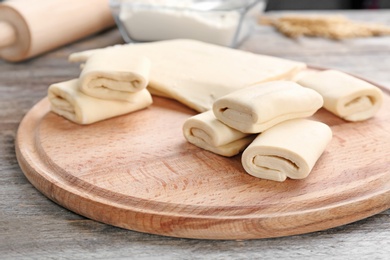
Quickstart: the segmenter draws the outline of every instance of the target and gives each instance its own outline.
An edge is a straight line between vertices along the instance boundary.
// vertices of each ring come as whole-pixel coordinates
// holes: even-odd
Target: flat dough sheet
[[[122,45],[72,54],[68,59],[72,62],[84,62],[97,51],[131,52],[138,56],[142,55],[150,59],[152,65],[148,89],[153,94],[171,98],[176,100],[190,107],[199,112],[203,112],[211,109],[213,104],[216,99],[241,88],[263,82],[284,79],[291,79],[299,72],[306,68],[306,64],[289,60],[238,50],[193,40],[171,40],[158,42]]]

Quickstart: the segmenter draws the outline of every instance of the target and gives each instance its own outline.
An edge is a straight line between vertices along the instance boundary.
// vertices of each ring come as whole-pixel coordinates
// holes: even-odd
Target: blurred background
[[[267,9],[265,9],[269,11],[274,10],[294,10],[317,9],[377,9],[390,8],[390,0],[328,0],[324,1],[302,0],[268,0]],[[5,0],[0,0],[1,3]]]
[[[266,11],[279,10],[294,10],[317,9],[377,9],[390,8],[390,0],[330,0],[324,1],[302,0],[268,0]]]

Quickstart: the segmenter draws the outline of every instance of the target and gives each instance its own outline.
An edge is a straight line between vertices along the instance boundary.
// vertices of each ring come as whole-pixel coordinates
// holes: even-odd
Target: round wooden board
[[[105,223],[132,230],[169,236],[208,239],[249,239],[284,236],[311,232],[338,226],[365,218],[390,208],[390,95],[386,91],[384,104],[375,118],[362,123],[348,123],[322,109],[313,118],[331,125],[334,137],[307,179],[301,180],[288,180],[282,183],[258,179],[245,173],[240,162],[240,155],[230,158],[218,156],[187,143],[182,134],[182,123],[195,112],[172,100],[154,97],[154,104],[147,109],[87,126],[79,126],[49,111],[49,102],[45,98],[31,109],[20,124],[16,142],[16,151],[19,163],[28,180],[47,197],[68,209],[89,218]]]

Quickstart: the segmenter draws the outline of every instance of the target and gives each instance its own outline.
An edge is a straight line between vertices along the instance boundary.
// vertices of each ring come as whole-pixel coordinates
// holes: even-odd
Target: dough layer
[[[374,116],[379,109],[383,101],[383,94],[381,90],[375,86],[367,82],[342,72],[334,70],[326,70],[326,71],[310,73],[305,75],[297,81],[298,83],[305,87],[313,89],[322,95],[324,100],[324,108],[336,115],[348,121],[360,121],[368,119]]]
[[[292,119],[276,125],[260,134],[256,138],[244,151],[242,155],[242,163],[246,172],[253,176],[260,178],[282,182],[288,177],[294,179],[302,179],[307,177],[330,141],[332,137],[332,131],[327,125],[320,122],[304,119]]]
[[[187,141],[199,147],[217,154],[228,157],[234,156],[246,148],[248,144],[252,141],[254,137],[231,128],[217,120],[211,110],[194,116],[187,119],[183,125],[183,134]]]
[[[313,90],[301,86],[291,81],[274,81],[255,85],[238,90],[220,98],[213,104],[213,110],[216,118],[231,127],[245,133],[259,133],[277,124],[286,120],[311,116],[323,105],[323,100],[320,94]]]
[[[193,40],[185,40],[179,39],[148,43],[130,44],[70,54],[69,60],[73,62],[86,62],[94,53],[115,50],[128,55],[144,56],[150,59],[152,65],[148,89],[153,94],[171,98],[180,102],[199,112],[210,110],[215,100],[236,90],[263,82],[282,79],[289,79],[307,67],[304,63],[263,55],[247,52]]]
[[[51,110],[55,113],[68,119],[69,120],[79,124],[89,124],[106,119],[136,111],[144,108],[152,104],[152,98],[150,93],[145,89],[135,93],[133,93],[131,100],[125,101],[105,100],[91,97],[79,91],[78,84],[78,79],[74,79],[68,81],[52,84],[48,90],[48,96],[51,106]]]
[[[113,49],[114,50],[103,52],[98,52],[90,56],[83,67],[78,83],[81,91],[85,94],[96,98],[118,100],[132,100],[131,94],[146,88],[149,82],[149,76],[151,64],[148,58],[141,56],[130,55],[127,53],[119,52]]]

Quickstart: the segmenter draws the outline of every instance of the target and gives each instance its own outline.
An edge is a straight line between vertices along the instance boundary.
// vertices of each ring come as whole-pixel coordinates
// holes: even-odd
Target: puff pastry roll
[[[315,91],[301,86],[291,81],[274,81],[266,83],[259,84],[241,89],[220,98],[213,105],[213,110],[216,118],[231,127],[245,133],[259,133],[279,123],[290,119],[306,117],[313,115],[323,104],[322,96]]]
[[[288,177],[294,179],[302,179],[308,176],[317,161],[324,151],[332,136],[332,132],[329,126],[323,123],[306,119],[294,119],[280,123],[258,135],[256,138],[244,151],[242,155],[242,163],[246,172],[256,177],[271,180],[282,182]]]
[[[324,102],[324,108],[336,115],[348,121],[360,121],[368,119],[374,116],[379,109],[383,101],[383,94],[381,90],[375,86],[367,82],[342,72],[333,70],[328,70],[320,72],[316,72],[308,74],[299,79],[298,83],[305,87],[307,87],[315,90],[323,96]]]
[[[88,96],[79,91],[77,83],[77,79],[67,81],[53,84],[48,88],[48,96],[51,106],[51,110],[55,113],[68,119],[69,120],[79,124],[89,124],[142,109],[152,104],[152,98],[149,92],[145,89],[141,91],[137,92],[132,95],[132,100],[124,101],[105,100]]]
[[[231,128],[217,120],[211,110],[210,110],[194,116],[187,119],[183,125],[183,133],[187,141],[199,147],[217,154],[228,157],[234,156],[246,148],[249,143],[254,139],[253,135],[248,135]]]
[[[131,55],[125,52],[120,52],[113,48],[112,50],[103,52],[98,52],[90,56],[83,67],[79,79],[79,86],[81,91],[85,94],[96,98],[118,100],[132,100],[132,94],[146,88],[148,84],[151,65],[149,59],[143,56]]]

